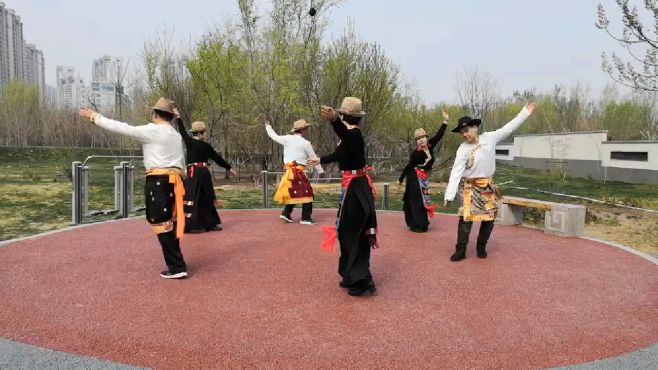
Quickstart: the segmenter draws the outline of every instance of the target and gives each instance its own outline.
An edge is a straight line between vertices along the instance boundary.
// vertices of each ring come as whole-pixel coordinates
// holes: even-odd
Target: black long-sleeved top
[[[427,171],[431,171],[435,159],[433,153],[434,148],[439,142],[443,136],[447,126],[446,124],[442,124],[436,134],[428,140],[429,161],[428,158],[428,154],[423,150],[416,149],[411,153],[409,162],[404,168],[398,182],[402,182],[407,175],[417,167]]]
[[[357,128],[348,129],[340,118],[336,118],[331,124],[335,133],[340,138],[340,142],[333,153],[320,158],[320,164],[326,164],[338,161],[339,170],[357,170],[362,169],[366,166],[365,151],[365,142],[361,130]]]
[[[195,139],[188,134],[181,119],[177,118],[175,121],[178,127],[179,132],[185,144],[187,150],[186,159],[187,164],[193,163],[206,162],[206,164],[210,158],[217,164],[225,169],[230,170],[231,166],[219,155],[209,143]]]

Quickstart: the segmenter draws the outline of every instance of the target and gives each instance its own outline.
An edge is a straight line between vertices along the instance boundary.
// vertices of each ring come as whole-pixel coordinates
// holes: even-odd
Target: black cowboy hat
[[[478,126],[482,123],[480,119],[474,119],[468,116],[464,116],[464,117],[459,118],[457,127],[450,131],[457,133],[459,133],[461,128],[463,127],[472,126]]]

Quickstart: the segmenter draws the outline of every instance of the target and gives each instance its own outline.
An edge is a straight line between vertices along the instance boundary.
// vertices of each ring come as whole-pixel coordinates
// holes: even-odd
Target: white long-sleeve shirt
[[[289,135],[277,135],[270,125],[266,125],[266,130],[269,137],[274,141],[284,146],[284,157],[283,159],[284,163],[291,163],[294,161],[299,164],[305,166],[308,159],[317,157],[310,142],[300,135],[291,134]],[[315,168],[318,173],[324,173],[322,166],[318,164]]]
[[[497,144],[506,138],[524,122],[530,115],[530,111],[524,107],[520,113],[512,120],[499,129],[494,131],[482,133],[479,137],[478,144],[474,144],[465,142],[459,146],[451,172],[449,181],[444,198],[445,201],[453,201],[455,197],[461,178],[487,178],[493,176],[495,169],[495,149]],[[479,147],[473,152],[474,158],[473,164],[470,168],[466,168],[470,154],[479,144]]]
[[[142,144],[143,160],[146,170],[157,168],[178,167],[176,168],[185,169],[184,151],[182,138],[175,128],[170,123],[162,123],[160,124],[150,123],[140,126],[133,126],[123,122],[117,121],[99,115],[94,120],[95,124],[109,131],[128,136],[137,140]]]

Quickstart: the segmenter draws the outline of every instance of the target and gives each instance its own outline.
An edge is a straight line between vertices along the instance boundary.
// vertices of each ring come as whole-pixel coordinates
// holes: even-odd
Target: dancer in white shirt
[[[459,210],[459,219],[456,252],[450,257],[451,261],[459,261],[465,258],[466,249],[473,220],[481,222],[476,248],[478,258],[487,258],[486,245],[493,228],[501,195],[499,191],[494,185],[492,178],[495,171],[495,148],[498,143],[508,137],[515,130],[529,117],[536,107],[535,102],[525,106],[515,118],[496,131],[488,132],[478,135],[478,127],[481,123],[481,119],[473,119],[467,116],[459,119],[457,127],[451,131],[460,134],[464,142],[458,148],[448,184],[444,198],[445,205],[454,200],[458,192],[463,203]]]
[[[273,199],[281,204],[285,205],[280,218],[289,223],[293,222],[291,214],[296,204],[302,204],[302,215],[300,223],[308,225],[318,224],[311,217],[312,212],[313,192],[312,188],[304,172],[308,160],[317,157],[310,142],[303,137],[307,132],[310,125],[303,118],[294,122],[292,130],[286,135],[277,135],[272,128],[269,122],[265,122],[266,131],[269,137],[274,141],[284,146],[284,162],[285,172],[281,179]],[[322,166],[318,164],[315,168],[319,174],[324,172]]]
[[[92,123],[109,131],[135,138],[142,144],[143,160],[146,171],[145,193],[146,217],[151,226],[152,231],[156,234],[161,245],[164,257],[168,270],[161,272],[161,277],[169,279],[178,279],[187,277],[187,268],[180,247],[179,239],[183,236],[185,224],[185,216],[183,210],[183,197],[185,193],[182,177],[182,172],[185,166],[183,142],[180,135],[171,124],[174,114],[175,105],[173,101],[161,97],[152,108],[151,117],[153,122],[140,126],[134,126],[104,117],[99,113],[87,108],[81,108],[79,112],[80,116],[88,119]]]

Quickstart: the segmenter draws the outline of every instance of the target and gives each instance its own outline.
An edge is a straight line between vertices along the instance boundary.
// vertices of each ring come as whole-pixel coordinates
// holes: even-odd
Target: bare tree
[[[616,82],[632,88],[636,91],[658,91],[658,3],[654,0],[644,0],[644,6],[649,15],[653,20],[650,27],[645,27],[642,22],[640,12],[636,6],[629,7],[629,0],[615,0],[621,12],[622,30],[621,34],[615,33],[610,30],[610,22],[602,5],[598,3],[598,20],[595,24],[597,28],[604,30],[615,40],[619,42],[625,48],[630,59],[626,61],[613,52],[610,60],[604,51],[602,55],[602,67]]]
[[[498,85],[497,81],[489,74],[476,68],[472,68],[457,73],[454,85],[462,108],[471,115],[484,118],[496,105],[499,102]]]

